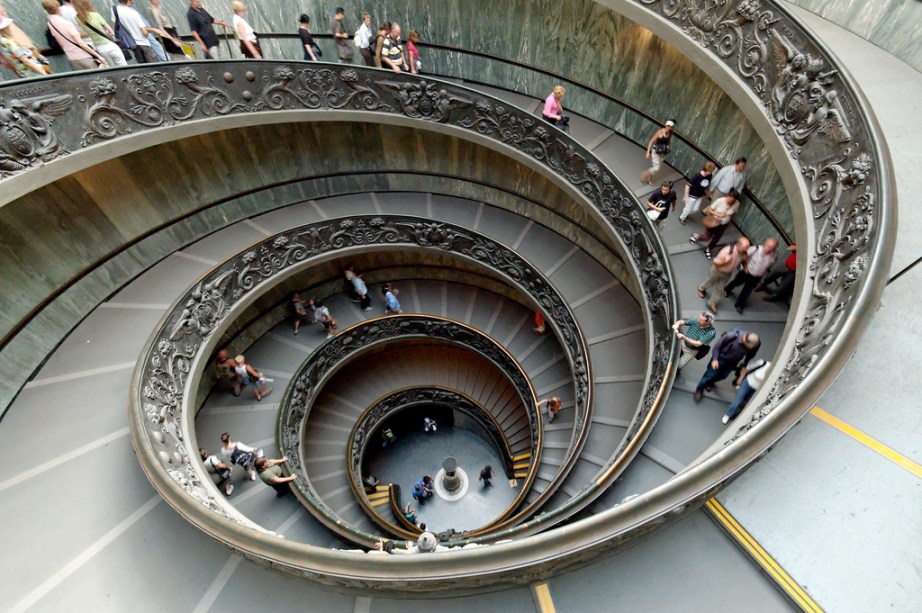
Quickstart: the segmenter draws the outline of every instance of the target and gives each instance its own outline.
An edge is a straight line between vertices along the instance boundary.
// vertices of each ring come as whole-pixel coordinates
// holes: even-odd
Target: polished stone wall
[[[339,0],[301,0],[296,4],[274,0],[250,1],[249,21],[258,32],[297,32],[297,15],[304,11],[312,17],[314,32],[329,32],[333,9],[338,3],[346,9],[348,29],[357,27],[362,10],[370,11],[374,25],[387,18],[419,30],[423,40],[483,52],[541,68],[599,89],[659,119],[676,117],[679,131],[723,163],[744,155],[750,159],[749,186],[789,233],[794,236],[790,206],[780,180],[759,138],[739,109],[705,73],[666,42],[636,24],[590,0],[505,0],[500,3],[483,0]],[[534,71],[458,53],[424,50],[425,68],[438,74],[449,75],[503,87],[543,99],[557,81]],[[576,87],[570,87],[564,106],[608,126],[636,142],[646,144],[657,126],[625,107]],[[30,34],[41,40],[45,20],[38,4],[30,0],[6,0],[10,11]],[[759,240],[775,234],[772,227],[754,207],[744,207],[736,221],[749,236]],[[676,141],[669,162],[687,175],[699,170],[704,158]],[[262,40],[267,57],[301,59],[298,40]],[[189,4],[183,0],[163,0],[163,5],[183,33],[188,32],[185,14]],[[217,17],[231,21],[230,0],[209,0],[205,6]],[[336,60],[331,42],[323,39],[324,60]],[[139,0],[138,7],[146,13],[149,0]],[[229,43],[235,57],[240,57],[233,40]],[[94,0],[100,8],[107,4]]]

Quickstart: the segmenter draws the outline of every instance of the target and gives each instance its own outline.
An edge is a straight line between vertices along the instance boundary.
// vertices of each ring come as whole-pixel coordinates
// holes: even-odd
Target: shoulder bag
[[[125,47],[123,42],[121,40],[112,38],[105,33],[101,31],[88,22],[81,21],[82,24],[100,36],[118,45],[121,50],[126,61],[133,59],[129,49]]]

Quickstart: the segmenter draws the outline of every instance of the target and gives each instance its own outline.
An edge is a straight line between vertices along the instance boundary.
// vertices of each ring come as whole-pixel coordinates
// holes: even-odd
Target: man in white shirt
[[[724,288],[724,296],[730,297],[734,288],[742,284],[743,288],[735,303],[736,311],[741,315],[751,293],[766,273],[772,269],[777,259],[778,240],[774,238],[768,238],[763,245],[751,246],[748,250],[748,257],[742,266],[744,266]]]
[[[112,7],[112,19],[114,23],[117,19],[121,27],[129,34],[136,44],[135,53],[138,63],[153,63],[159,61],[151,47],[147,36],[149,32],[169,38],[169,34],[158,29],[146,26],[140,14],[131,8],[135,0],[119,0],[119,4]]]
[[[375,50],[371,48],[371,43],[377,39],[372,31],[371,26],[371,15],[367,12],[362,12],[363,22],[356,35],[356,39],[361,54],[367,67],[375,67]]]
[[[731,189],[741,194],[745,186],[745,170],[747,163],[746,157],[741,157],[736,160],[732,166],[729,165],[722,168],[716,173],[711,181],[708,196],[712,199],[716,199],[730,193]]]

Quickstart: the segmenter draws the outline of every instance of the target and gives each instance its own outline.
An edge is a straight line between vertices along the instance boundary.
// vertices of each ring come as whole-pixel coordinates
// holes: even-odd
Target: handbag
[[[709,229],[713,229],[721,225],[721,219],[711,213],[707,213],[703,219],[702,222],[705,227]]]
[[[711,349],[710,345],[704,344],[697,348],[695,356],[695,360],[700,360],[707,356]]]
[[[668,143],[654,143],[653,148],[654,152],[660,155],[667,155],[670,153],[670,149]]]

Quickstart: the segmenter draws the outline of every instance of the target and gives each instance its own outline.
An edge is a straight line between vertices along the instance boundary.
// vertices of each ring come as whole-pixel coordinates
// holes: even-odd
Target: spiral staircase
[[[431,109],[409,103],[414,76],[380,85],[373,71],[328,69],[356,104],[338,107],[342,90],[302,116],[273,104],[296,91],[293,65],[227,64],[224,81],[249,104],[258,84],[268,84],[258,112],[283,114],[277,134],[308,120],[361,124],[352,135],[373,133],[374,113],[387,113],[397,139],[415,129],[440,134],[424,164],[314,173],[296,186],[272,184],[267,163],[264,188],[230,184],[227,195],[150,232],[174,233],[177,247],[159,257],[149,245],[115,255],[136,258],[134,273],[112,275],[115,291],[81,306],[87,313],[77,325],[60,325],[60,342],[36,368],[4,414],[0,436],[10,460],[0,487],[7,524],[2,542],[16,557],[5,569],[3,606],[55,610],[75,600],[103,609],[197,610],[270,606],[314,610],[387,610],[415,606],[415,599],[457,610],[604,610],[611,593],[626,606],[731,608],[742,600],[762,610],[816,607],[799,585],[785,587],[720,519],[716,493],[760,457],[800,418],[857,342],[810,303],[821,296],[802,272],[792,307],[752,298],[744,315],[720,311],[717,329],[744,328],[762,337],[760,356],[793,364],[727,428],[719,420],[735,391],[725,382],[696,404],[691,396],[705,363],[695,361],[678,374],[671,322],[701,312],[696,288],[710,264],[686,237],[700,222],[651,224],[636,211],[650,189],[638,181],[644,149],[606,126],[574,113],[569,136],[540,125],[540,99],[478,83],[440,82]],[[213,132],[215,144],[258,134],[223,98],[208,64],[170,68],[175,87],[186,86],[205,115],[188,134],[181,120],[152,133],[123,131],[126,119],[111,120],[117,103],[99,82],[79,84],[80,96],[96,95],[83,145],[89,153],[117,144],[86,165],[119,155],[129,168],[157,138],[180,141]],[[474,482],[480,467],[464,457],[495,457],[497,476],[493,492],[468,484],[469,517],[452,516],[451,501],[439,495],[418,511],[443,537],[444,552],[386,556],[365,552],[383,538],[410,552],[419,529],[401,517],[416,477],[439,470],[413,454],[427,446],[455,455]],[[224,431],[274,457],[289,456],[293,495],[282,497],[235,469],[233,495],[224,497],[191,453],[201,445],[215,452]],[[443,405],[456,422],[430,437],[408,429],[383,449],[379,437],[383,419],[420,421],[413,406],[388,401],[409,389],[433,399],[448,393],[470,413]],[[246,388],[238,397],[216,382],[209,366],[218,347],[240,353],[274,383],[273,393],[258,402]],[[323,299],[340,326],[332,339],[316,324],[294,333],[287,304],[291,290]],[[67,166],[49,159],[45,170],[22,168],[5,176],[10,197],[26,197],[49,178],[30,180],[41,171],[65,181]],[[341,270],[355,262],[373,294],[373,310],[365,312],[342,291]],[[870,274],[840,306],[856,318],[876,300],[882,277]],[[885,216],[863,246],[879,258],[860,265],[878,272],[889,256]],[[485,160],[491,185],[465,170],[452,177],[441,157]],[[387,281],[399,287],[403,314],[385,315],[379,289]],[[564,406],[552,424],[539,409],[538,400],[558,395]],[[496,131],[481,111],[487,107],[511,111]],[[801,240],[820,262],[831,252],[806,234]],[[459,125],[485,153],[451,142]],[[669,578],[668,594],[650,595],[651,575]],[[681,195],[685,178],[671,166],[663,172]],[[370,473],[382,478],[376,492],[362,491],[361,479]],[[534,311],[545,314],[547,332],[533,331]],[[816,343],[808,320],[832,330]],[[63,112],[56,125],[72,128],[78,121]],[[131,389],[130,428],[125,425],[126,389]],[[170,193],[165,179],[151,201]],[[509,167],[492,168],[499,150]],[[105,180],[88,188],[102,194]],[[872,188],[887,191],[885,177]]]

